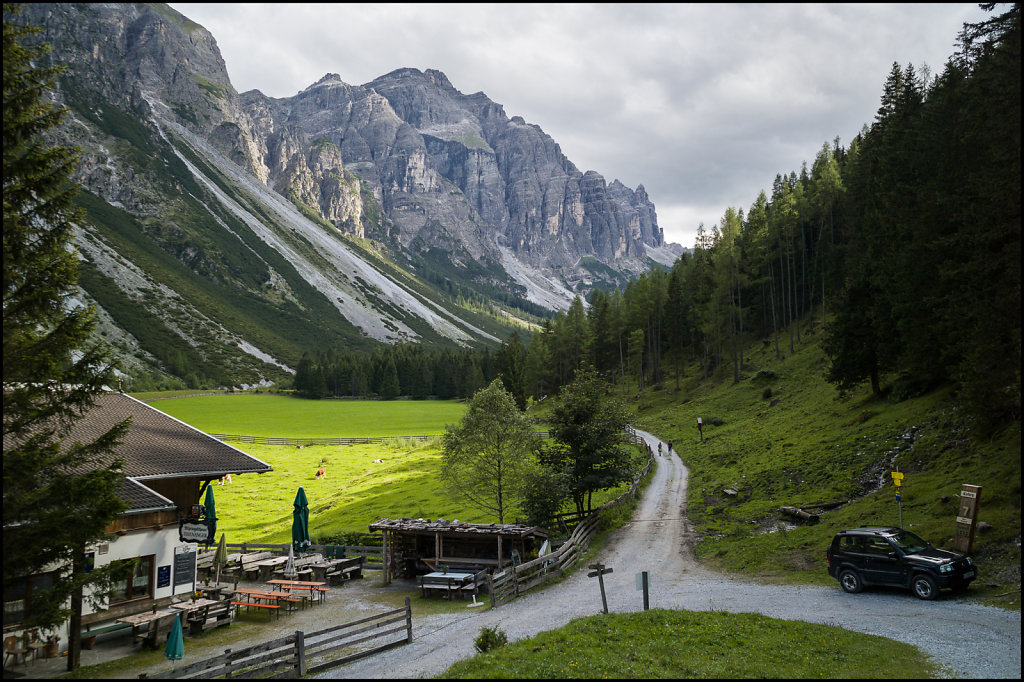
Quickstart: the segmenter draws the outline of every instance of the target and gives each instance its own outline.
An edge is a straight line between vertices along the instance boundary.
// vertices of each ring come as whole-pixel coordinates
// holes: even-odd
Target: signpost
[[[643,606],[645,611],[649,609],[649,593],[648,589],[649,585],[648,571],[643,571],[636,574],[636,589],[643,592]]]
[[[904,477],[904,474],[898,471],[893,471],[891,474],[896,491],[896,498],[899,508],[899,527],[903,529],[902,502],[901,491],[902,481]]]
[[[604,574],[613,572],[613,568],[607,568],[602,563],[593,564],[588,566],[593,570],[588,573],[588,577],[598,577],[600,586],[603,608],[604,613],[608,615],[608,609],[603,577]]]
[[[961,500],[956,521],[954,540],[954,548],[958,551],[969,554],[973,547],[973,542],[978,516],[982,486],[964,484],[960,493]]]
[[[697,417],[697,423],[696,427],[698,430],[700,437],[700,441],[703,442],[702,423],[702,419],[701,417]]]

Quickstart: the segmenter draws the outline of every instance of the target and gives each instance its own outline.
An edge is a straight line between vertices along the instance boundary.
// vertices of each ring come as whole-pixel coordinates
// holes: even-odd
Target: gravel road
[[[702,568],[694,559],[691,527],[685,516],[687,471],[677,454],[658,457],[656,472],[631,522],[612,533],[599,558],[615,571],[605,576],[609,611],[626,612],[642,610],[642,596],[635,588],[635,573],[649,571],[651,608],[756,612],[772,617],[827,624],[894,639],[918,646],[944,667],[952,678],[1021,678],[1021,613],[973,604],[945,594],[933,602],[924,602],[906,593],[882,591],[848,595],[838,587],[761,585],[721,575]],[[325,678],[415,678],[437,676],[457,661],[474,655],[473,641],[483,626],[501,628],[512,641],[562,626],[574,618],[600,613],[602,608],[597,581],[588,577],[583,569],[559,583],[533,592],[497,609],[414,618],[413,643],[327,672]],[[639,432],[657,452],[658,438]]]

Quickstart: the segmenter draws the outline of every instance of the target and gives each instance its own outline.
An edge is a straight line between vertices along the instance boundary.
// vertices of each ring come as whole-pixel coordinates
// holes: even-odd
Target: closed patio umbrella
[[[209,528],[208,538],[212,540],[215,536],[217,516],[216,516],[214,495],[212,486],[207,485],[204,503],[206,514],[206,521]]]
[[[308,501],[302,487],[299,487],[294,503],[292,535],[293,539],[292,546],[295,552],[301,552],[307,549],[311,544],[309,536],[308,521],[309,516]]]
[[[221,569],[227,562],[226,538],[223,532],[218,546],[213,561],[217,568],[216,577],[216,582],[219,586]]]
[[[173,662],[182,659],[184,655],[183,632],[180,618],[180,614],[176,615],[174,624],[168,638],[164,652],[164,656]]]

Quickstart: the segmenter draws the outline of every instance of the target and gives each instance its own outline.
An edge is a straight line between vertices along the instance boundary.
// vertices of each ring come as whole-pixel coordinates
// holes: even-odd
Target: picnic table
[[[247,610],[254,607],[267,610],[268,613],[279,614],[280,605],[278,602],[279,597],[271,591],[264,590],[244,589],[239,588],[234,590],[236,597],[232,600],[231,604],[236,606],[236,611],[242,606],[246,606]],[[242,595],[241,599],[236,595]]]
[[[283,556],[279,556],[263,560],[257,563],[256,566],[259,570],[258,579],[261,582],[265,582],[271,578],[275,569],[287,563],[289,557]]]
[[[310,599],[317,595],[322,601],[326,593],[331,588],[325,587],[326,583],[321,581],[304,581],[275,579],[267,581],[267,584],[279,586],[284,589],[297,591],[308,590]]]
[[[197,585],[197,589],[201,591],[207,599],[219,599],[223,597],[222,593],[226,590],[231,590],[233,585],[227,584],[219,584],[215,585]]]
[[[325,560],[311,565],[314,581],[329,581],[334,585],[336,580],[347,580],[351,578],[362,578],[363,556]]]
[[[131,625],[132,631],[133,643],[140,638],[151,647],[156,648],[160,630],[165,627],[169,633],[174,621],[169,620],[169,617],[177,617],[177,611],[168,611],[158,610],[154,612],[146,612],[118,618],[116,622]],[[162,621],[168,619],[166,626]]]
[[[475,589],[474,573],[448,572],[433,572],[420,576],[419,580],[423,596],[426,597],[428,590],[442,591],[449,600],[453,592],[458,592],[463,600],[466,592]]]

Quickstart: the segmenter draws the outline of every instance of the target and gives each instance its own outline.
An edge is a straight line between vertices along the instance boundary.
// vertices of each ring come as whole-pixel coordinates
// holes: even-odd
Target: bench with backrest
[[[267,551],[251,553],[242,555],[239,560],[239,575],[243,576],[248,580],[257,580],[259,571],[258,563],[275,556],[272,552]]]
[[[217,627],[224,625],[230,625],[233,621],[233,612],[229,603],[227,601],[208,605],[188,614],[187,618],[191,634],[196,634]]]
[[[323,561],[323,555],[318,553],[294,558],[295,575],[301,576],[305,579],[313,575],[312,565]],[[279,566],[274,571],[274,577],[282,577],[284,574],[284,566]]]
[[[337,584],[352,579],[361,579],[365,556],[357,556],[349,558],[334,560],[332,565],[324,574],[324,579],[331,584]]]
[[[117,635],[123,635],[131,632],[131,624],[114,622],[103,626],[93,627],[91,624],[81,631],[81,648],[91,650],[99,639],[103,638],[105,639],[108,634],[111,638]]]

